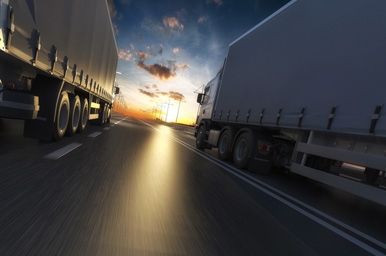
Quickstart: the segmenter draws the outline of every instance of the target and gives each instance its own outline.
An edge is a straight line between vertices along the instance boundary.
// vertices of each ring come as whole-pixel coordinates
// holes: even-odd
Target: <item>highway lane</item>
[[[323,189],[338,196],[337,200],[328,200],[316,192],[323,187],[315,188],[314,184],[291,178],[289,183],[282,175],[265,176],[240,173],[229,166],[212,159],[210,151],[204,153],[193,148],[194,141],[188,133],[155,123],[148,124],[130,118],[116,117],[107,127],[89,126],[86,132],[56,143],[45,143],[23,138],[17,130],[0,132],[0,182],[2,190],[0,197],[0,255],[343,255],[363,255],[383,252],[384,234],[384,209],[352,198],[340,193]],[[341,217],[348,216],[354,227],[364,229],[376,238],[371,243],[349,227],[343,228],[320,213],[312,212],[307,206],[315,206],[311,201],[319,201],[329,213]],[[267,184],[275,185],[293,183],[293,186],[280,186],[286,195],[296,195],[305,206],[269,188]],[[348,201],[347,206],[330,209],[327,205],[339,204]],[[349,206],[360,213],[341,209]],[[360,218],[361,213],[367,214],[370,218]]]

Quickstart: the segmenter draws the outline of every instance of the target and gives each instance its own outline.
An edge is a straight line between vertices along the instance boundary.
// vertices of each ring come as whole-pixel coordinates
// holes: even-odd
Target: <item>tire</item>
[[[254,142],[253,135],[251,131],[247,131],[245,132],[244,132],[238,137],[233,149],[233,161],[236,167],[242,169],[247,169],[248,167],[249,161],[252,155],[253,151]]]
[[[63,137],[66,131],[68,124],[69,120],[70,108],[70,103],[69,98],[67,92],[63,91],[59,97],[58,106],[57,106],[55,122],[54,123],[53,136],[53,140],[58,141]]]
[[[97,124],[103,126],[105,124],[106,120],[106,115],[107,113],[106,108],[106,104],[102,103],[101,104],[100,103],[101,107],[99,110],[99,115],[97,120]]]
[[[231,148],[232,150],[232,144],[234,136],[233,132],[231,129],[227,129],[223,131],[218,142],[218,158],[224,161],[231,160],[232,158],[232,153]]]
[[[204,149],[206,148],[205,137],[206,131],[204,126],[202,125],[201,125],[198,130],[196,137],[196,148],[199,149]]]
[[[66,132],[66,135],[71,136],[73,136],[76,132],[78,128],[80,120],[81,106],[80,99],[78,95],[76,95],[72,97],[70,101],[70,108],[69,121]]]
[[[80,120],[77,131],[80,133],[84,131],[87,125],[88,121],[89,108],[88,107],[88,99],[86,98],[84,98],[81,103]]]
[[[108,107],[107,110],[107,119],[106,123],[110,123],[111,115],[111,107]]]
[[[103,124],[106,124],[108,119],[108,106],[109,105],[105,104],[104,109],[103,120]]]

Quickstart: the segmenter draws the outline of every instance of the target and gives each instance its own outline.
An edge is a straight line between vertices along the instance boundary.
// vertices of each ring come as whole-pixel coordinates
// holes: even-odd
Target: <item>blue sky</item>
[[[196,102],[196,92],[214,76],[220,68],[226,56],[229,44],[285,4],[288,0],[171,0],[167,1],[159,0],[108,0],[109,7],[115,32],[119,56],[116,81],[120,88],[126,103],[133,114],[142,114],[148,117],[156,117],[165,120],[167,115],[167,122],[175,122],[177,118],[178,107],[180,106],[177,121],[190,124],[194,123],[198,106]]]

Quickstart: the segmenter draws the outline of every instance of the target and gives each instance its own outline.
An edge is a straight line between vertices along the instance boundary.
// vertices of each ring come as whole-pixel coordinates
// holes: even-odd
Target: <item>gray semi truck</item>
[[[115,77],[118,57],[115,39],[106,0],[59,0],[55,1],[51,0],[28,1],[22,0],[0,0],[0,117],[25,120],[24,125],[24,135],[46,141],[61,139],[66,134],[70,135],[84,130],[89,120],[102,124],[109,122],[112,107]]]
[[[236,167],[255,171],[268,172],[274,167],[285,168],[292,172],[343,190],[386,206],[386,117],[385,113],[386,91],[386,2],[382,0],[365,1],[361,0],[293,0],[230,44],[225,62],[217,76],[207,84],[196,100],[200,105],[196,125],[196,146],[201,149],[217,147],[219,159],[232,161]]]

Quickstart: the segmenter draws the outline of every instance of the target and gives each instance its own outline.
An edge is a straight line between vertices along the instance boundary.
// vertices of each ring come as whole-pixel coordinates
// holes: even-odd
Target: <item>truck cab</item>
[[[197,101],[200,104],[198,118],[196,124],[199,124],[202,119],[210,119],[212,115],[213,110],[217,91],[221,77],[222,72],[220,71],[216,76],[216,77],[211,80],[204,88],[204,92],[198,94]]]
[[[203,141],[201,147],[204,147],[204,141],[206,137],[205,133],[209,129],[210,123],[214,109],[215,100],[222,75],[222,70],[220,70],[216,76],[210,81],[208,83],[204,88],[203,93],[199,93],[197,97],[197,102],[199,105],[198,115],[196,120],[196,124],[195,137],[200,136],[197,138],[203,138],[197,141]]]

